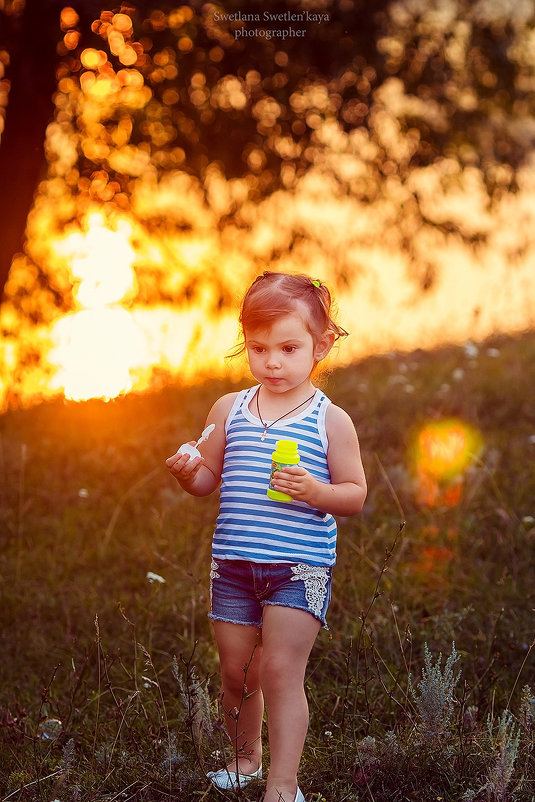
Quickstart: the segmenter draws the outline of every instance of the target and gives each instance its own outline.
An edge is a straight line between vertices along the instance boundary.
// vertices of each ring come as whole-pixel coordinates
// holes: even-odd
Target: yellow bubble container
[[[298,449],[298,445],[295,441],[285,440],[278,440],[276,444],[275,450],[272,454],[272,465],[270,477],[270,483],[267,492],[267,496],[273,500],[287,502],[292,501],[292,497],[273,488],[272,484],[274,475],[278,471],[282,470],[286,467],[298,464],[300,460]]]

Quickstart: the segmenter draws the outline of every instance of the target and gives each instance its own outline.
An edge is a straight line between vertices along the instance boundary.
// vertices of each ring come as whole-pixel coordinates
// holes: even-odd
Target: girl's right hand
[[[180,482],[188,483],[192,481],[200,468],[204,461],[202,457],[195,457],[192,459],[189,454],[180,452],[180,450],[166,460],[166,464],[171,474]],[[195,447],[195,441],[190,441],[189,444]]]

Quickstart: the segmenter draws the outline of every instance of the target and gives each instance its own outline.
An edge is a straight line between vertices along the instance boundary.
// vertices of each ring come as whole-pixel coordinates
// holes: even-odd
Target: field
[[[328,631],[320,633],[307,672],[310,726],[299,782],[309,801],[535,800],[535,470],[535,336],[457,347],[377,357],[331,373],[324,381],[329,396],[351,414],[358,429],[370,491],[363,516],[340,521],[339,548]],[[210,543],[218,498],[194,499],[181,492],[163,463],[181,442],[200,434],[209,405],[233,385],[220,379],[191,387],[171,386],[145,396],[130,396],[111,402],[51,402],[0,416],[0,639],[0,801],[216,800],[223,797],[209,787],[203,772],[220,765],[226,745],[219,721],[217,657],[207,616]],[[239,795],[242,800],[260,800],[263,783],[255,782]],[[460,443],[465,445],[464,463],[448,458]],[[427,442],[432,452],[418,454]]]

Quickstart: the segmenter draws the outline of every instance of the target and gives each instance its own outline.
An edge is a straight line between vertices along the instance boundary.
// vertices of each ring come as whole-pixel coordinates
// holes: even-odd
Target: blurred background
[[[177,377],[188,382],[234,370],[223,360],[237,338],[237,306],[245,286],[263,269],[306,272],[329,283],[337,299],[341,322],[351,333],[336,358],[339,365],[373,354],[481,340],[495,333],[521,333],[533,328],[535,289],[535,5],[532,0],[328,0],[285,2],[174,3],[139,0],[113,3],[79,0],[70,7],[56,0],[0,0],[0,276],[3,292],[0,314],[0,409],[23,406],[62,394],[71,399],[110,398],[127,391],[158,387]]]

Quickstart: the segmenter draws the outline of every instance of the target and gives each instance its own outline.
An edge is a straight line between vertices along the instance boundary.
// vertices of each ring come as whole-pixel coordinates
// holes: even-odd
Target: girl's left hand
[[[314,496],[318,481],[307,471],[303,468],[298,466],[289,466],[275,473],[272,482],[274,488],[279,491],[287,494],[296,500],[302,501],[314,507]]]

